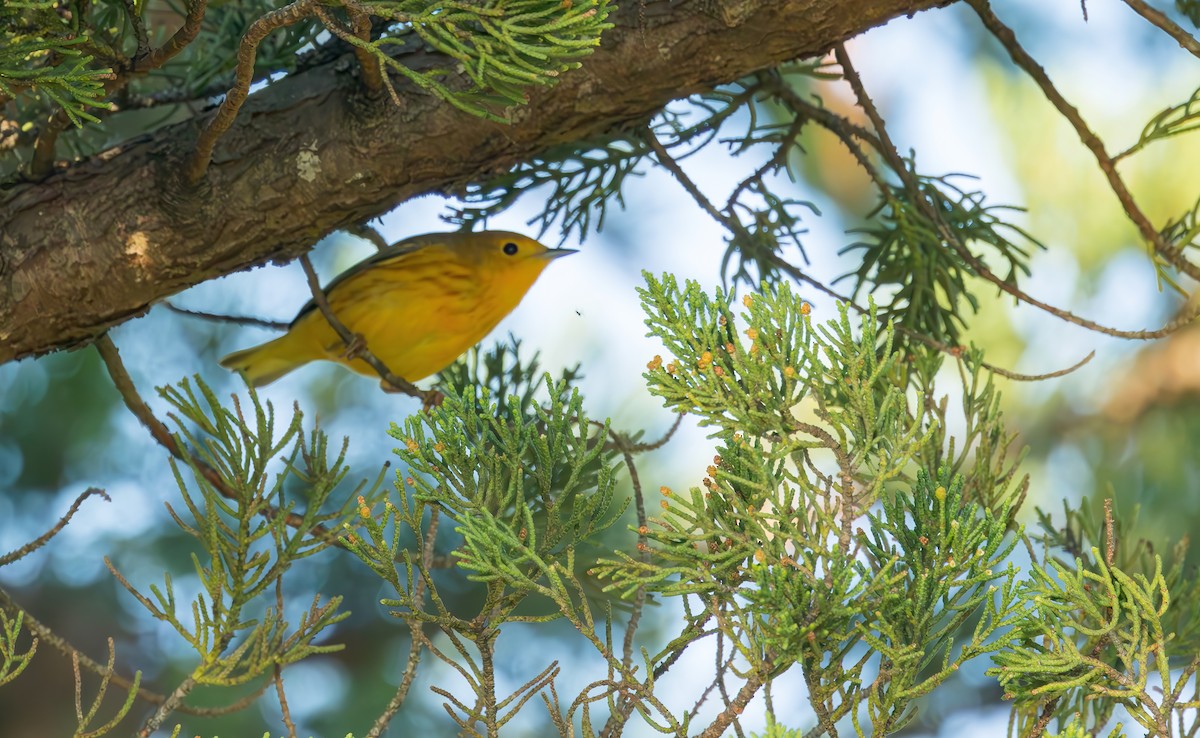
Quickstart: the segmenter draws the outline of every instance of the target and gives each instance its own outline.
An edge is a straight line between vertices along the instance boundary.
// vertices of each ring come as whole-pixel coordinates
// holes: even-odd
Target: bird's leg
[[[422,410],[427,411],[434,407],[440,406],[445,398],[445,394],[433,389],[422,392]],[[381,389],[385,392],[391,394],[403,393],[403,390],[397,388],[390,383],[387,379],[383,379],[380,383]]]
[[[424,394],[422,408],[423,412],[428,412],[433,408],[441,405],[445,398],[444,394],[437,390],[430,390]]]
[[[352,341],[345,346],[342,357],[346,359],[355,359],[366,347],[366,341],[362,334],[354,332]]]

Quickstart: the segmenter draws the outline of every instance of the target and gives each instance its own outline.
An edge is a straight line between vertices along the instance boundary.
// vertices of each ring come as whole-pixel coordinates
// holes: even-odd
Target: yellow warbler
[[[550,249],[528,237],[509,232],[487,231],[427,234],[406,239],[353,266],[331,282],[325,290],[333,315],[352,332],[361,335],[367,348],[396,375],[414,382],[441,370],[484,337],[515,308],[550,261],[576,251],[569,249]],[[219,361],[223,367],[241,372],[252,386],[264,386],[309,361],[330,360],[372,377],[377,373],[362,359],[346,359],[346,347],[312,300],[293,320],[286,334],[264,344],[230,354]]]

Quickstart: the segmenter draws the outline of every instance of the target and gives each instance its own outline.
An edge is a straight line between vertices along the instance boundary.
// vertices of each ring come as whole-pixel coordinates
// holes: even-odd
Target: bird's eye
[[[509,242],[503,245],[503,252],[507,255],[515,255],[518,251],[518,244],[511,242]]]

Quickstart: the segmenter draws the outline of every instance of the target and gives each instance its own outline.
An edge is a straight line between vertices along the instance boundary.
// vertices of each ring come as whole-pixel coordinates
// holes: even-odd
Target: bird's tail
[[[286,334],[278,338],[260,345],[231,353],[220,360],[220,365],[243,375],[248,384],[255,387],[261,387],[274,381],[313,359],[294,338],[291,334]]]

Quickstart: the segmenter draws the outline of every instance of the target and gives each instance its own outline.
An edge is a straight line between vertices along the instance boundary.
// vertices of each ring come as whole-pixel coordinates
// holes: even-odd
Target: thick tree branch
[[[217,146],[202,187],[188,187],[180,174],[212,112],[126,143],[36,184],[22,185],[0,195],[0,362],[89,342],[111,326],[141,314],[155,302],[208,279],[269,261],[295,258],[325,233],[384,213],[405,199],[432,192],[453,192],[551,147],[645,121],[669,101],[795,58],[812,55],[894,17],[947,3],[943,0],[696,0],[653,3],[619,13],[601,48],[554,88],[532,90],[529,105],[514,110],[508,127],[475,119],[399,81],[405,109],[366,99],[352,55],[282,80],[251,96]],[[416,69],[439,61],[413,50],[403,60]]]

